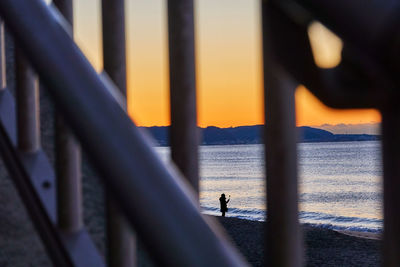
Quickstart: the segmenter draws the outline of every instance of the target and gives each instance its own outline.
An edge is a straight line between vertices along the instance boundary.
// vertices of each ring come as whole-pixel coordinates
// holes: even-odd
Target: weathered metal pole
[[[18,147],[21,151],[31,153],[37,152],[40,147],[40,138],[39,95],[38,80],[36,75],[20,49],[17,46],[15,50],[16,66],[16,84],[17,106],[17,115]]]
[[[265,141],[267,209],[266,254],[266,266],[294,267],[302,265],[302,253],[300,228],[298,220],[298,198],[296,133],[295,120],[295,107],[294,94],[296,84],[292,83],[284,71],[274,59],[273,44],[269,32],[271,25],[271,16],[267,1],[262,1],[262,10],[263,46],[264,72],[265,112],[265,130],[264,137]]]
[[[0,18],[0,90],[5,88],[6,86],[6,68],[5,47],[5,41],[4,28],[4,24],[2,20]]]
[[[102,0],[102,18],[103,40],[103,50],[104,70],[120,90],[126,97],[126,59],[125,16],[124,0]],[[109,192],[106,192],[107,212],[107,230],[108,252],[108,260],[109,266],[118,267],[129,267],[136,266],[136,243],[131,229]]]
[[[198,152],[199,134],[197,124],[196,97],[195,58],[194,27],[194,13],[193,0],[168,0],[168,9],[169,49],[170,83],[170,100],[171,120],[170,135],[171,155],[172,159],[186,178],[197,192],[199,191]]]
[[[383,177],[384,205],[384,218],[383,251],[383,266],[390,267],[398,266],[400,262],[400,110],[396,102],[397,98],[395,96],[390,104],[388,102],[382,110],[383,164],[383,169],[384,173]]]
[[[71,232],[78,231],[83,228],[83,210],[81,172],[81,155],[80,148],[71,131],[64,121],[61,115],[56,112],[55,117],[56,156],[57,187],[58,221],[58,225],[62,230]],[[71,27],[71,32],[70,33],[72,36],[73,22],[73,4],[72,0],[53,0],[54,3]]]

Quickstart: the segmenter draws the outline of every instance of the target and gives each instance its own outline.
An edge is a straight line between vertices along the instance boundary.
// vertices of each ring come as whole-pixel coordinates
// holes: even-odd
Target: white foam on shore
[[[372,234],[371,236],[375,235],[379,236],[382,231],[382,226],[383,220],[375,218],[365,218],[355,217],[335,216],[330,214],[324,213],[311,212],[299,211],[299,217],[300,223],[314,227],[334,230],[339,232],[354,233],[352,234],[359,233],[359,236]],[[250,209],[230,208],[226,216],[255,221],[265,221],[266,217],[266,213],[265,210],[257,209]],[[202,207],[204,214],[219,216],[220,214],[219,208],[213,207],[203,207]]]
[[[343,230],[333,230],[342,234],[344,234],[350,236],[361,238],[369,239],[374,240],[381,240],[382,238],[382,237],[381,233],[367,232],[362,232]]]

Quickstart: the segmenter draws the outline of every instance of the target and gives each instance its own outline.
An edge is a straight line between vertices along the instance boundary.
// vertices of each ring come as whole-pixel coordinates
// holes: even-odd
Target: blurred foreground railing
[[[293,99],[294,89],[299,84],[303,84],[327,105],[336,108],[378,108],[382,113],[384,208],[383,266],[398,266],[400,258],[400,154],[399,109],[398,105],[400,81],[400,58],[399,54],[400,44],[400,2],[391,0],[383,1],[367,1],[357,0],[353,1],[283,0],[262,1],[263,23],[263,38],[266,115],[266,131],[267,201],[268,205],[267,228],[267,252],[266,263],[272,266],[297,266],[302,265],[301,255],[300,234],[298,225],[296,169],[294,135],[294,120]],[[343,40],[342,60],[336,68],[322,69],[315,64],[307,32],[309,24],[317,19]],[[279,232],[279,236],[269,234]]]
[[[157,263],[165,265],[190,266],[242,266],[247,265],[232,245],[228,242],[215,222],[202,216],[195,192],[172,167],[166,167],[159,159],[143,135],[128,117],[123,106],[124,98],[110,82],[104,82],[94,70],[75,44],[57,16],[40,0],[13,0],[0,2],[0,12],[15,40],[39,75],[42,82],[46,85],[59,111],[70,126],[94,164],[113,197]],[[46,207],[49,203],[55,203],[55,198],[50,199],[43,197],[39,201],[25,202],[29,210],[35,204],[40,213],[30,212],[56,266],[103,266],[101,258],[84,230],[70,232],[60,231],[56,225],[56,217],[48,214],[55,214],[56,206]],[[18,154],[12,142],[8,142],[2,148],[10,173],[25,172],[25,168],[18,166],[23,160]],[[54,192],[54,182],[43,183],[40,190],[29,188],[33,178],[27,173],[19,178],[13,175],[16,180],[22,181],[27,188],[21,195],[41,196],[41,190],[46,190]],[[10,139],[11,131],[4,130],[0,139],[5,142]],[[149,212],[149,207],[157,212]],[[12,157],[6,153],[17,154]],[[43,166],[36,167],[42,171]]]
[[[125,217],[143,242],[157,264],[173,266],[243,266],[248,265],[226,238],[217,223],[201,215],[198,200],[198,166],[197,143],[193,0],[169,0],[168,7],[169,49],[170,53],[171,129],[172,158],[179,169],[162,164],[144,136],[126,114],[126,100],[123,95],[126,89],[124,1],[103,0],[104,73],[100,77],[93,69],[72,40],[72,0],[54,0],[61,13],[39,0],[1,0],[0,13],[17,44],[17,69],[18,81],[16,101],[7,88],[5,74],[4,29],[0,26],[0,151],[55,266],[105,266],[103,256],[97,251],[82,222],[82,214],[79,146],[75,141],[75,135],[99,172],[110,195],[108,218],[109,266],[134,266],[136,261],[133,242]],[[301,266],[303,262],[302,238],[298,220],[298,198],[294,95],[294,88],[301,82],[325,103],[335,108],[378,108],[382,113],[384,180],[384,266],[396,266],[400,261],[400,132],[398,118],[400,111],[397,104],[399,81],[399,3],[395,1],[336,1],[332,3],[314,0],[262,1],[262,20],[266,126],[265,133],[267,200],[266,264],[270,266]],[[59,113],[57,131],[57,177],[39,143],[38,91],[35,71],[48,89]],[[307,27],[313,20],[319,20],[341,37],[344,45],[342,62],[336,68],[322,69],[315,65],[307,33]]]

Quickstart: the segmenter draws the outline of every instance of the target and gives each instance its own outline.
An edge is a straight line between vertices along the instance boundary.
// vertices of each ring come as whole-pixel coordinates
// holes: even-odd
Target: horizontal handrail
[[[400,44],[397,39],[400,20],[397,15],[400,11],[400,5],[397,1],[387,0],[378,2],[374,1],[337,1],[333,4],[325,1],[311,0],[275,0],[266,2],[275,11],[271,12],[274,23],[270,34],[269,45],[275,47],[274,58],[297,82],[303,84],[325,104],[334,108],[378,108],[387,98],[387,91],[397,92],[399,83],[399,69],[398,48]],[[321,69],[315,64],[307,31],[310,22],[316,19],[319,20],[341,38],[344,44],[342,55],[343,59],[337,67],[326,69]],[[372,12],[376,19],[370,20]]]
[[[293,0],[273,1],[288,11],[293,8],[293,12],[298,14],[301,9],[307,10],[312,17],[319,20],[336,34],[343,39],[344,43],[358,52],[360,52],[372,59],[377,67],[381,68],[385,73],[398,84],[399,82],[398,72],[400,68],[398,51],[400,44],[398,39],[400,22],[399,16],[400,10],[400,2],[395,0],[373,0],[369,1],[357,0],[348,1],[344,0],[330,1],[308,0]]]
[[[182,179],[173,166],[165,166],[151,147],[145,137],[129,118],[110,92],[110,88],[106,86],[68,34],[57,21],[42,0],[1,0],[0,5],[0,13],[19,45],[23,50],[51,94],[56,105],[68,122],[101,175],[106,185],[111,191],[156,262],[166,265],[183,266],[246,266],[247,264],[239,253],[227,240],[218,224],[202,215],[192,188]]]
[[[348,1],[344,0],[333,1],[303,0],[293,0],[309,11],[319,20],[341,37],[359,48],[362,48],[371,53],[378,52],[383,53],[377,49],[383,48],[382,43],[386,42],[390,39],[394,38],[393,33],[398,32],[398,14],[400,6],[399,2],[395,0],[373,0],[369,1],[357,0]],[[394,52],[392,51],[383,51],[386,52]],[[390,58],[394,61],[396,59]]]

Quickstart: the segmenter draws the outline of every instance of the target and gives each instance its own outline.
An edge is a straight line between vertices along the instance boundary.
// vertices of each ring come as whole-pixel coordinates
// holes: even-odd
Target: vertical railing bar
[[[194,13],[193,0],[168,0],[168,20],[170,83],[170,100],[171,120],[170,135],[171,157],[186,178],[197,192],[199,191],[198,152],[199,134],[197,124],[196,97],[195,55],[194,30]]]
[[[4,22],[3,22],[0,17],[0,90],[5,88],[6,86],[6,68],[5,47],[5,43],[4,26]]]
[[[56,158],[57,186],[58,225],[63,231],[72,232],[79,231],[83,226],[82,182],[81,179],[81,154],[79,145],[76,140],[71,131],[62,118],[56,111],[55,118]],[[71,33],[72,35],[73,23],[73,0],[53,0],[54,3],[66,20],[71,26]]]
[[[124,0],[102,0],[102,19],[103,41],[103,61],[104,69],[112,80],[122,93],[123,95],[127,96],[126,71],[126,49],[125,26],[125,15]]]
[[[266,234],[266,266],[272,266],[293,267],[302,265],[301,234],[298,219],[298,205],[297,160],[295,115],[295,103],[294,98],[295,84],[290,81],[279,65],[274,63],[272,47],[273,46],[272,35],[268,34],[271,26],[271,12],[266,1],[262,1],[263,58],[264,66],[265,121],[265,131],[264,135],[265,143],[267,211]]]
[[[21,151],[31,153],[37,152],[40,147],[40,133],[39,100],[39,96],[38,79],[32,68],[20,49],[17,46],[15,50],[16,70],[16,78],[17,112],[18,147]]]
[[[387,103],[385,107],[382,111],[382,133],[383,163],[383,175],[384,209],[384,222],[383,245],[383,266],[397,266],[400,262],[400,189],[400,120],[400,111],[397,106],[396,99],[390,103]]]
[[[102,19],[103,41],[103,54],[104,70],[119,89],[123,95],[127,95],[126,76],[126,59],[125,16],[124,0],[102,0]],[[106,193],[107,234],[108,252],[108,265],[115,267],[129,267],[136,266],[136,243],[132,231],[125,218],[107,190]]]

